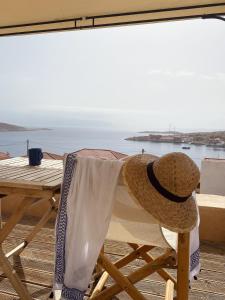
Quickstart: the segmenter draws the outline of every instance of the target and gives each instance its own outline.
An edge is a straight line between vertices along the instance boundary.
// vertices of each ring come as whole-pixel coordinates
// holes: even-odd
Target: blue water
[[[97,148],[110,149],[128,154],[134,154],[141,153],[142,148],[144,148],[146,152],[157,155],[162,155],[174,151],[181,151],[189,155],[200,166],[202,159],[206,157],[225,158],[225,150],[217,150],[204,146],[197,146],[191,145],[191,149],[187,150],[182,149],[182,145],[178,144],[143,142],[128,141],[124,140],[126,137],[133,136],[138,134],[134,132],[112,131],[108,130],[88,128],[57,128],[50,130],[31,131],[21,132],[0,132],[0,151],[8,152],[13,156],[18,156],[26,153],[26,140],[29,139],[29,147],[41,147],[43,151],[51,152],[61,154],[68,152],[72,152],[84,148]]]

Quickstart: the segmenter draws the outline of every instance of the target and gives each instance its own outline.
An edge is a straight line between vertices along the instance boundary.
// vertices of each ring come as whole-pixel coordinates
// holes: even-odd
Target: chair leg
[[[177,278],[177,300],[188,300],[189,286],[189,258],[190,260],[189,251],[189,246],[190,234],[188,233],[179,233],[178,236],[178,257]]]
[[[145,246],[137,246],[137,248],[133,251],[115,262],[114,265],[117,269],[119,269],[127,265],[134,260],[139,257],[141,253],[146,252],[147,252],[153,248],[154,248],[153,246],[149,246],[143,245]],[[91,299],[99,293],[100,293],[104,286],[109,276],[110,275],[106,272],[104,272],[95,288],[94,289],[90,298]]]
[[[170,280],[168,280],[166,284],[166,287],[165,300],[173,300],[174,286],[174,282]]]
[[[109,276],[109,273],[106,271],[105,271],[98,282],[92,293],[90,297],[90,299],[93,299],[96,295],[100,293],[104,287],[105,284]]]
[[[165,270],[164,269],[160,269],[156,271],[165,281],[171,280],[174,284],[175,290],[177,287],[177,283],[176,279]],[[149,254],[145,252],[140,252],[140,257],[141,257],[148,263],[154,260],[154,258]],[[137,250],[139,246],[137,244],[133,244],[129,243],[130,247],[133,249]]]
[[[152,262],[148,263],[142,267],[125,277],[122,273],[119,272],[115,266],[109,260],[109,265],[108,263],[108,259],[106,262],[106,258],[104,256],[100,255],[100,261],[99,261],[108,273],[114,278],[117,283],[111,286],[103,291],[93,298],[95,300],[110,299],[117,294],[124,290],[127,292],[126,285],[122,287],[123,283],[119,282],[118,278],[113,275],[115,274],[112,274],[112,270],[111,266],[116,269],[117,273],[118,271],[122,277],[127,279],[129,283],[133,285],[134,284],[150,275],[156,271],[157,269],[165,267],[169,260],[171,255],[171,251],[169,250],[164,254],[160,256]],[[141,299],[136,297],[132,299]],[[144,299],[146,298],[141,298]]]
[[[126,291],[131,297],[132,299],[137,300],[145,300],[145,298],[137,289],[129,280],[129,279],[122,274],[117,268],[114,264],[111,263],[107,257],[101,254],[100,255],[100,259],[102,260],[102,264],[108,273],[109,272],[112,277],[118,284],[121,288],[121,289]]]

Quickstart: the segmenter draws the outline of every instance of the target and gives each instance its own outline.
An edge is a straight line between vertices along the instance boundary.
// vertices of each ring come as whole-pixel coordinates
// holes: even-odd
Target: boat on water
[[[182,146],[182,149],[190,149],[190,146]]]

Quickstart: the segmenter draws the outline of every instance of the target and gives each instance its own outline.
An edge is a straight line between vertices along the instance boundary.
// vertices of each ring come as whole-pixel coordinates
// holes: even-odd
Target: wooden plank
[[[26,283],[25,285],[31,295],[33,299],[38,300],[46,300],[51,291],[52,290],[48,287],[41,286],[29,283]],[[4,278],[2,278],[2,280],[0,282],[0,291],[1,293],[5,293],[13,296],[17,296],[16,292],[15,292],[10,283],[8,279]]]
[[[54,175],[60,175],[62,179],[62,171],[58,169],[33,169],[23,168],[13,167],[15,168],[11,168],[11,170],[8,170],[0,174],[0,182],[2,178],[3,179],[8,179],[12,180],[17,179],[32,181],[33,180],[37,180],[39,177],[41,181]]]
[[[26,188],[30,189],[34,189],[43,190],[43,186],[42,183],[36,182],[31,182],[24,180],[13,180],[13,181],[9,179],[1,179],[0,184],[0,189],[6,187],[13,189],[11,188],[19,188],[26,189]]]
[[[27,159],[26,161],[20,160],[14,160],[12,159],[11,161],[9,160],[2,163],[2,165],[13,166],[27,166],[29,165]]]
[[[36,243],[37,245],[41,243],[43,244],[43,239],[48,246],[49,244],[49,247],[54,247],[55,243],[55,237],[52,235],[45,234],[41,233],[37,233],[37,234],[32,242],[32,247],[35,247]],[[24,237],[28,235],[31,231],[28,231],[20,234],[19,230],[14,233],[9,235],[9,236],[6,240],[7,245],[12,245],[17,242],[23,240]]]
[[[55,179],[55,180],[44,184],[43,186],[43,190],[53,189],[57,187],[60,188],[62,183],[62,182],[61,178],[59,178]]]
[[[19,298],[20,297],[13,295],[15,296],[12,295],[0,292],[0,299],[3,300],[18,300]]]
[[[106,253],[120,255],[118,256],[123,256],[127,254],[127,253],[131,251],[131,249],[127,244],[127,243],[120,242],[120,243],[114,241],[108,240],[106,238],[104,245],[104,249]]]
[[[58,180],[62,181],[62,173],[56,172],[58,171],[52,171],[54,172],[50,172],[46,174],[44,174],[41,176],[37,178],[33,178],[32,181],[36,182],[37,181],[42,182],[44,184],[48,184],[50,180],[51,181],[58,179]]]
[[[210,293],[203,291],[194,291],[190,290],[189,295],[189,299],[192,300],[201,300],[199,299],[204,300],[224,300],[224,298],[225,298],[223,294],[214,293]]]
[[[202,268],[206,270],[216,271],[219,272],[217,271],[224,273],[225,276],[225,265],[214,261],[210,260],[201,259]]]
[[[42,261],[46,261],[54,262],[54,246],[51,244],[43,243],[43,245],[33,242],[29,244],[29,248],[28,246],[22,253],[21,256],[26,256],[26,257],[31,259],[34,258],[37,260]],[[8,252],[14,247],[19,244],[16,241],[14,244],[10,243],[5,243],[3,244],[3,248],[4,252]],[[43,246],[45,245],[46,247]]]
[[[189,295],[189,300],[224,300],[224,299],[223,295],[213,294],[201,293],[201,292],[193,294],[191,291]],[[160,295],[143,292],[143,294],[146,299],[147,300],[160,300],[165,299],[164,296],[160,296]],[[119,300],[130,300],[130,298],[127,294],[123,292],[116,296],[117,297],[112,300],[118,299]]]
[[[51,178],[53,176],[59,175],[57,176],[61,178],[62,181],[62,174],[61,170],[55,169],[44,169],[44,171],[43,171],[39,174],[34,174],[34,177],[32,173],[32,175],[29,179],[31,182],[31,180],[38,181],[36,180],[41,181],[45,181],[45,179]]]
[[[35,241],[40,242],[44,240],[48,243],[55,245],[55,229],[52,229],[45,227],[44,226],[36,236],[34,240]],[[32,231],[33,227],[33,226],[18,224],[17,225],[10,234],[9,237],[9,238],[13,238],[13,240],[17,239],[21,239],[23,237],[27,235]]]
[[[10,172],[14,172],[12,171],[19,169],[16,167],[12,167],[0,165],[0,174],[1,174],[8,171]]]
[[[35,283],[36,285],[40,285],[51,288],[52,287],[53,279],[53,272],[48,272],[44,270],[31,269],[22,267],[20,266],[15,266],[14,268],[17,273],[22,281],[26,281],[31,283]],[[6,278],[3,272],[0,269],[0,281],[2,278]]]
[[[166,285],[165,282],[158,282],[151,280],[148,281],[142,280],[135,285],[142,293],[146,295],[149,293],[152,295],[160,296],[161,297],[165,297],[165,289]],[[223,293],[215,292],[217,293],[201,290],[190,289],[189,292],[189,299],[192,300],[206,299],[211,300],[220,300],[225,299],[225,295]],[[110,278],[106,285],[106,286],[110,286],[115,282]]]
[[[27,253],[22,253],[22,255],[20,256],[11,257],[9,260],[12,265],[16,268],[18,267],[19,268],[36,270],[38,272],[42,272],[53,273],[54,271],[54,256],[50,257],[50,259],[48,260],[46,260],[46,255],[49,253],[47,252],[46,251],[41,259],[36,258],[33,256],[28,256],[27,254],[28,250],[23,251]],[[45,254],[45,258],[44,256]]]
[[[52,190],[43,190],[42,186],[36,186],[36,188],[30,188],[29,190],[27,185],[26,188],[20,187],[15,187],[5,186],[5,187],[1,185],[0,188],[0,193],[10,196],[10,199],[12,196],[15,200],[16,203],[19,196],[20,197],[21,195],[29,197],[45,198],[49,198],[48,199],[54,196],[55,188],[58,192],[58,187],[53,187]]]
[[[26,179],[29,175],[29,180],[33,179],[31,178],[33,177],[37,177],[39,175],[53,173],[57,173],[57,169],[33,169],[17,168],[18,171],[16,173],[12,174],[4,174],[0,177],[8,176],[8,177],[13,179],[21,177],[22,179]],[[19,170],[21,173],[22,174],[18,174]],[[21,176],[18,176],[19,175]]]
[[[19,173],[17,172],[21,172],[21,176],[23,174],[33,174],[45,171],[45,170],[48,171],[48,169],[35,168],[25,167],[13,167],[11,166],[6,169],[0,169],[0,177],[3,178],[7,176],[15,176]]]
[[[16,157],[14,158],[8,159],[0,161],[0,166],[12,165],[13,166],[27,166],[29,165],[28,160],[28,158],[22,157]],[[42,159],[41,165],[37,167],[41,168],[45,168],[49,166],[50,166],[53,168],[58,168],[62,169],[63,167],[63,162],[62,160],[46,159]]]
[[[203,285],[204,287],[204,282],[209,282],[208,287],[211,291],[215,291],[218,281],[221,285],[220,289],[222,293],[225,293],[225,277],[224,273],[217,271],[219,272],[205,270],[203,269],[198,276],[198,280],[196,281],[192,281],[191,286],[196,288],[198,289],[202,289],[201,286],[203,281]],[[132,264],[123,268],[123,272],[126,276],[127,275],[133,271],[133,269],[137,268],[137,267],[142,265],[141,261],[137,261],[136,265]],[[153,273],[150,278],[146,279],[147,280],[152,280],[160,282],[164,282],[164,281],[157,273]],[[168,270],[169,273],[175,277],[176,277],[176,270]],[[214,284],[215,281],[215,286]]]
[[[1,168],[0,172],[1,170],[0,176],[1,178],[5,178],[7,175],[9,178],[10,174],[12,176],[18,174],[19,171],[23,172],[22,173],[26,171],[27,170],[19,167],[8,167],[4,169]]]
[[[3,180],[6,179],[14,181],[14,179],[16,179],[27,180],[23,177],[34,175],[35,174],[34,171],[36,170],[28,170],[21,168],[16,168],[18,167],[14,168],[14,172],[12,173],[5,173],[1,174],[0,179],[0,180],[3,179]],[[37,173],[41,173],[43,172],[39,169],[38,171],[37,169]]]
[[[146,293],[142,293],[146,300],[164,300],[164,297],[155,295],[154,294]],[[117,297],[112,298],[112,300],[131,300],[131,299],[127,293],[123,292],[121,292],[121,293],[116,296]]]
[[[0,163],[0,165],[28,165],[28,160],[24,160],[18,157],[13,158],[4,160],[3,159]]]
[[[211,280],[208,278],[201,278],[199,275],[197,280],[192,281],[190,285],[192,290],[207,291],[213,293],[220,293],[225,295],[225,280],[224,273],[220,274],[219,272],[215,274],[217,274],[221,275],[220,276],[217,281],[215,276],[211,276]],[[146,282],[147,287],[150,281],[157,282],[166,283],[155,273],[148,277],[143,281]],[[123,275],[127,275],[135,269],[138,267],[126,267],[124,268],[123,269]],[[215,275],[214,271],[213,275]]]
[[[40,166],[44,168],[49,168],[47,167],[54,168],[58,168],[62,169],[63,163],[61,160],[48,159],[50,160],[42,160],[42,162]]]
[[[212,280],[205,280],[199,279],[195,281],[194,281],[190,284],[192,292],[193,291],[195,290],[208,292],[212,293],[216,293],[223,294],[225,298],[225,286],[224,282]]]
[[[36,182],[32,181],[30,182],[26,180],[13,180],[15,181],[4,179],[6,180],[1,180],[0,185],[0,190],[1,192],[4,188],[5,187],[13,189],[15,188],[22,189],[44,190],[52,190],[59,189],[61,185],[61,179],[55,180],[53,183],[49,184],[44,184],[41,182]]]

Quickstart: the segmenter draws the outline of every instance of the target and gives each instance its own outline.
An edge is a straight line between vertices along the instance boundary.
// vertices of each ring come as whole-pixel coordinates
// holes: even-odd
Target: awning
[[[60,31],[82,29],[90,29],[94,28],[135,24],[189,19],[207,17],[211,17],[225,14],[225,2],[220,0],[185,0],[181,1],[173,0],[0,0],[0,36],[11,35],[35,33]]]

